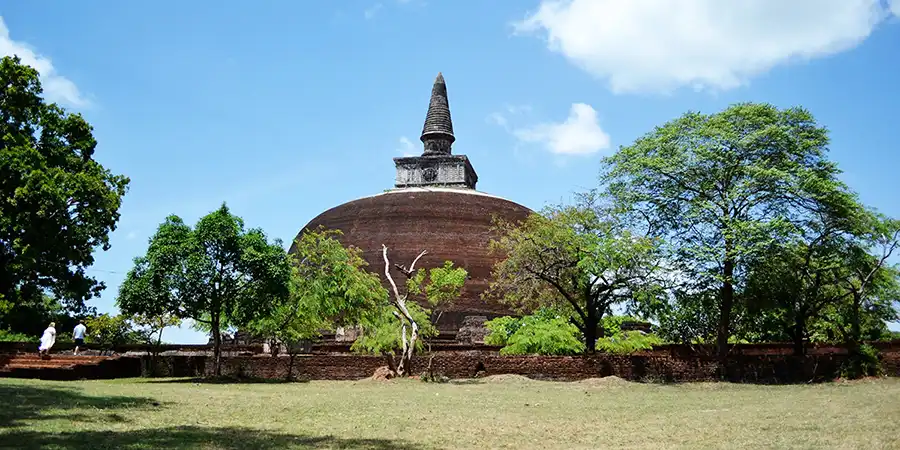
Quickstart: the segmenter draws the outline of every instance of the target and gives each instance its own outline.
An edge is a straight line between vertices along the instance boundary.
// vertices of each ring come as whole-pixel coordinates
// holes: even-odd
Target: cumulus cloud
[[[553,153],[561,155],[588,155],[610,148],[610,136],[600,127],[596,110],[589,105],[582,103],[573,103],[568,118],[560,123],[544,123],[531,127],[517,129],[513,131],[514,136],[524,142],[538,143],[544,146]]]
[[[12,40],[9,31],[2,17],[0,17],[0,56],[18,56],[23,63],[32,67],[39,71],[45,96],[48,100],[74,107],[85,107],[89,105],[88,100],[84,98],[75,84],[67,78],[57,73],[50,59],[39,54],[26,43]]]
[[[745,84],[752,77],[785,63],[823,57],[853,48],[869,36],[876,26],[891,15],[887,5],[880,0],[694,0],[669,1],[648,0],[543,0],[537,9],[515,25],[517,32],[541,36],[546,39],[549,47],[588,72],[607,81],[614,92],[666,92],[685,86],[708,90],[725,90]],[[894,14],[900,14],[900,0],[892,0],[890,7]]]
[[[400,153],[405,157],[412,156],[416,156],[416,147],[414,143],[409,139],[405,136],[400,136],[399,140],[400,147],[396,151]]]

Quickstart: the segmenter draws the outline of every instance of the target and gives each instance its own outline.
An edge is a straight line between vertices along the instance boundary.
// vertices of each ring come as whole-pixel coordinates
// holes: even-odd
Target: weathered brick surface
[[[590,356],[501,356],[495,352],[487,351],[439,352],[433,360],[433,371],[451,378],[469,378],[486,375],[517,374],[537,379],[562,380],[575,380],[613,375],[630,380],[652,380],[676,382],[725,380],[739,382],[764,383],[786,383],[830,380],[837,377],[840,365],[846,359],[846,352],[816,353],[799,358],[777,352],[770,354],[733,354],[722,369],[714,357],[694,353],[689,349],[673,346],[669,348],[625,356],[599,354]],[[380,357],[343,354],[330,355],[306,355],[291,357],[250,356],[224,358],[223,375],[263,378],[286,379],[289,369],[293,378],[311,380],[315,379],[352,380],[370,377],[377,368],[385,365],[385,359]],[[206,356],[166,356],[161,376],[193,376],[210,375],[212,370],[211,360]],[[884,366],[889,376],[900,376],[900,349],[888,347],[881,350]],[[414,358],[412,373],[417,374],[423,372],[427,363],[427,357]]]
[[[475,315],[490,318],[512,314],[509,309],[497,303],[481,300],[481,294],[488,287],[492,268],[499,258],[488,251],[492,221],[494,214],[508,221],[522,220],[530,213],[529,209],[505,199],[464,190],[453,191],[397,190],[352,201],[326,211],[311,221],[304,229],[315,229],[320,226],[340,230],[344,233],[340,239],[344,245],[351,245],[362,249],[370,270],[380,275],[387,289],[389,286],[383,276],[382,244],[389,246],[391,262],[407,265],[424,249],[429,253],[418,262],[418,267],[437,267],[450,260],[468,271],[469,276],[461,296],[441,317],[438,327],[447,330],[457,330],[465,317]],[[404,276],[393,267],[392,276],[399,282]]]

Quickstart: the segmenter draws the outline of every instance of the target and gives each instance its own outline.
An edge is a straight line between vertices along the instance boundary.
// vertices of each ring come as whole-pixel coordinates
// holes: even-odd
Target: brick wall
[[[440,352],[433,359],[434,372],[453,378],[469,378],[488,375],[516,374],[538,379],[561,380],[567,381],[614,375],[629,380],[655,380],[673,382],[727,380],[737,382],[768,383],[782,383],[820,381],[836,378],[841,364],[847,357],[846,349],[834,348],[832,352],[817,351],[800,358],[778,352],[764,353],[761,348],[731,355],[722,369],[714,357],[679,346],[624,356],[602,354],[587,356],[556,357],[542,356],[501,356],[495,352],[487,351]],[[223,359],[223,375],[230,376],[277,379],[287,378],[289,369],[293,378],[304,380],[328,379],[333,380],[352,380],[370,377],[377,368],[386,365],[385,358],[346,354],[306,355],[273,357],[262,355],[228,357]],[[209,356],[162,356],[159,364],[157,376],[196,376],[211,375],[213,367]],[[887,346],[881,350],[884,369],[892,376],[900,376],[900,348]],[[418,374],[424,371],[427,357],[414,358],[412,373]]]

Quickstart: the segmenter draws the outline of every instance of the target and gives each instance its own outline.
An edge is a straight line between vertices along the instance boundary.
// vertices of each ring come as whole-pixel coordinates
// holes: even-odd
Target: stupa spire
[[[433,155],[451,155],[451,144],[455,141],[447,94],[447,87],[441,72],[435,80],[421,137],[424,147],[424,156]]]

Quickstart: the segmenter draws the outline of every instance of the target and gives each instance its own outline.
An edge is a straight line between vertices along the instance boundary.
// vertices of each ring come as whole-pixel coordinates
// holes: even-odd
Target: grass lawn
[[[814,385],[764,386],[707,383],[676,385],[635,384],[613,379],[566,383],[530,381],[512,375],[470,382],[428,384],[413,380],[341,382],[215,384],[176,380],[131,380],[60,382],[0,379],[0,448],[83,449],[201,448],[206,449],[351,448],[402,449],[458,448],[681,448],[690,449],[713,448],[838,448],[857,449],[900,448],[900,379]]]

